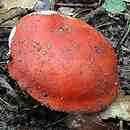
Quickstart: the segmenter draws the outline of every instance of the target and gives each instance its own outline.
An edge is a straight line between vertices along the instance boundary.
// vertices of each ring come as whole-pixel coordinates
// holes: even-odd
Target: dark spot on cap
[[[48,92],[42,92],[42,96],[44,97],[48,97]]]
[[[62,27],[61,26],[58,30],[60,31],[58,32],[64,32],[64,28]]]
[[[98,54],[101,54],[102,53],[102,49],[100,45],[95,45],[94,48],[95,48],[95,52]]]
[[[64,99],[64,97],[61,97],[60,100],[63,101]]]

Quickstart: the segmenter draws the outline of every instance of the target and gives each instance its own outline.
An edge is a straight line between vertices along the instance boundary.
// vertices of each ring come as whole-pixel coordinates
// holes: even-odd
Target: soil
[[[6,66],[6,62],[11,59],[7,56],[8,48],[8,40],[9,34],[12,28],[12,24],[6,24],[4,23],[0,25],[0,130],[6,130],[8,129],[13,130],[17,129],[18,130],[55,130],[69,130],[66,123],[65,119],[69,117],[67,113],[53,111],[49,109],[44,106],[41,106],[38,102],[33,99],[25,92],[20,90],[18,85],[16,81],[11,78],[8,73]],[[113,14],[104,12],[102,13],[96,13],[96,15],[92,15],[92,17],[88,18],[88,14],[92,11],[100,7],[102,2],[92,0],[92,1],[87,4],[91,4],[91,6],[75,7],[76,2],[77,3],[82,5],[86,5],[86,3],[84,0],[79,1],[75,0],[64,0],[63,2],[67,5],[71,4],[71,7],[67,7],[73,9],[72,15],[85,20],[87,22],[93,26],[99,31],[103,33],[108,39],[112,41],[111,43],[118,55],[118,63],[120,82],[120,88],[124,91],[126,95],[130,95],[130,36],[129,38],[130,32],[128,26],[129,19],[126,15],[122,14]],[[121,119],[117,118],[115,119],[110,119],[104,121],[110,123],[111,122],[118,126]],[[130,122],[126,121],[122,121],[124,126],[120,130],[126,130],[130,129]],[[127,8],[130,12],[130,3],[127,3]],[[56,7],[57,11],[60,7]]]

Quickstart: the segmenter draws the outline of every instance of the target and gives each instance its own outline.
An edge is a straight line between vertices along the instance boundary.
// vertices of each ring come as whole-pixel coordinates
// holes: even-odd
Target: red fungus
[[[95,112],[100,111],[107,107],[113,101],[117,94],[118,89],[117,72],[117,58],[111,45],[109,41],[104,38],[103,35],[98,32],[92,27],[84,22],[74,18],[63,16],[55,12],[43,11],[45,12],[40,12],[34,13],[30,15],[25,16],[17,23],[16,28],[12,32],[10,36],[10,49],[11,53],[12,61],[8,63],[9,72],[12,77],[17,80],[21,88],[23,89],[39,102],[55,110],[62,111],[78,111]]]

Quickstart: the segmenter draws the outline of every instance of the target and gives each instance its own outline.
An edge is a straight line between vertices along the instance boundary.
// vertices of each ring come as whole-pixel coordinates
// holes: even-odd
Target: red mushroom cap
[[[12,77],[17,80],[21,88],[27,92],[34,98],[41,103],[55,110],[62,111],[77,111],[96,112],[101,110],[105,108],[112,103],[113,99],[116,97],[118,89],[117,72],[117,58],[111,45],[109,41],[104,38],[103,35],[98,32],[92,27],[84,22],[79,20],[75,18],[67,17],[61,15],[55,12],[46,11],[44,12],[40,12],[34,13],[30,15],[25,16],[17,23],[15,31],[12,32],[10,38],[10,48],[12,60],[8,65],[9,72]]]

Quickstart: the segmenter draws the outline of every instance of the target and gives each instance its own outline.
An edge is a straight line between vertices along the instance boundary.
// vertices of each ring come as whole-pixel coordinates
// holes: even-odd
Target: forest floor
[[[18,18],[11,19],[9,18],[0,24],[0,130],[5,130],[9,129],[16,130],[14,129],[21,130],[51,130],[69,130],[65,121],[68,115],[67,113],[53,111],[41,105],[24,92],[19,89],[17,82],[10,77],[7,69],[4,63],[8,60],[7,54],[8,50],[8,40],[9,34],[17,19]],[[97,0],[93,0],[90,2],[83,0],[64,0],[61,4],[60,0],[56,2],[60,4],[55,7],[55,9],[66,15],[67,14],[71,16],[79,18],[90,24],[105,35],[108,39],[112,41],[112,45],[118,55],[118,66],[120,81],[120,88],[124,91],[125,95],[130,95],[130,24],[130,18],[129,14],[130,10],[130,2],[126,2],[127,10],[126,12],[114,14],[103,10],[103,12],[101,8],[103,1]],[[119,130],[126,130],[130,129],[130,122],[123,120],[123,127]],[[116,118],[118,119],[113,119],[115,124],[119,126],[120,119]],[[0,19],[1,21],[1,14]]]

